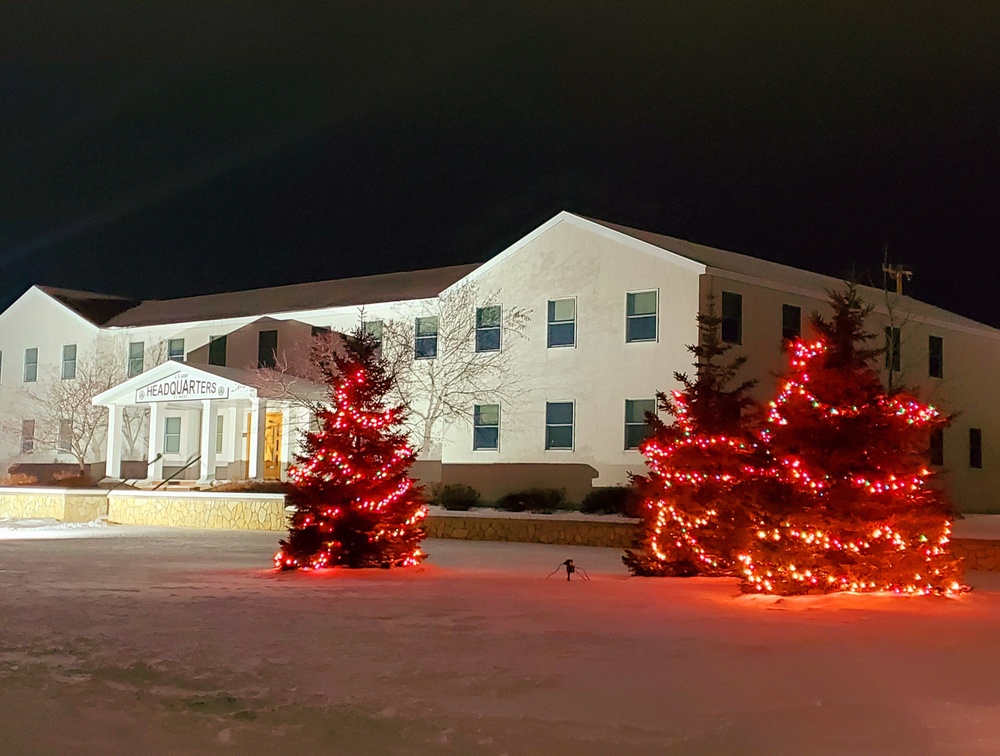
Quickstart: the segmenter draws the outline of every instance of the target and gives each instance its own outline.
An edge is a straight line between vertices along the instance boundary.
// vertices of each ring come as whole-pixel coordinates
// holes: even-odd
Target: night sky
[[[141,297],[168,297],[485,260],[562,209],[837,275],[873,276],[880,285],[883,250],[916,271],[909,293],[1000,327],[1000,2],[555,2],[324,2],[32,2],[0,5],[0,307],[35,282]]]

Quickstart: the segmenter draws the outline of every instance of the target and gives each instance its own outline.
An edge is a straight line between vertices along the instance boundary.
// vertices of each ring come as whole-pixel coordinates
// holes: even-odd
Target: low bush
[[[38,484],[38,477],[24,473],[12,473],[0,478],[0,486],[31,486]]]
[[[475,488],[462,484],[445,484],[435,488],[432,493],[430,503],[440,506],[447,510],[454,511],[467,511],[471,508],[481,506],[481,495]]]
[[[57,487],[74,488],[91,488],[96,487],[96,484],[89,476],[82,474],[77,470],[60,470],[53,473],[51,477],[53,482]]]
[[[281,481],[273,480],[264,481],[260,480],[240,480],[238,481],[231,481],[212,486],[210,490],[214,492],[285,494],[289,492],[292,487],[290,483]]]
[[[496,504],[496,508],[504,511],[517,512],[524,512],[529,511],[535,513],[547,514],[560,510],[565,510],[573,508],[567,504],[564,489],[543,489],[537,488],[522,491],[509,493],[500,498]]]
[[[581,512],[596,514],[617,514],[632,517],[638,517],[642,502],[641,498],[634,488],[623,486],[594,488],[586,497],[581,505]]]

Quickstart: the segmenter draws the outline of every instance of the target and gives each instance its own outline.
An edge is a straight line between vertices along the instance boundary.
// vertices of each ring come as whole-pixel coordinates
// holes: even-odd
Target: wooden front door
[[[267,480],[280,480],[281,466],[282,412],[267,412],[266,416],[264,446],[264,455],[263,478]]]

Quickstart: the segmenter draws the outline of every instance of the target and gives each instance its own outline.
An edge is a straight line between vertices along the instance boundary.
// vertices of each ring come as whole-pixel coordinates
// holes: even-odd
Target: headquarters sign
[[[198,378],[185,375],[180,372],[167,377],[141,388],[136,391],[136,402],[186,401],[228,398],[229,388],[217,380],[210,378]]]

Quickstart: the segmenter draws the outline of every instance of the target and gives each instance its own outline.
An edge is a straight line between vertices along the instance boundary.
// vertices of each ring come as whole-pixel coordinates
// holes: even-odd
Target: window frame
[[[781,322],[782,341],[793,341],[802,337],[802,310],[801,306],[784,303],[782,305],[782,324]],[[790,331],[788,327],[788,316],[793,310],[795,314],[796,325],[794,335],[789,335]]]
[[[488,304],[476,308],[475,317],[476,318],[474,340],[475,340],[474,349],[475,353],[490,353],[502,351],[502,304]],[[485,310],[492,310],[494,309],[498,312],[496,326],[482,326],[480,315]],[[481,334],[496,331],[496,346],[489,348],[481,348],[480,341]]]
[[[219,335],[210,335],[208,343],[208,353],[207,357],[209,365],[225,367],[227,360],[227,340],[228,334],[223,334]],[[222,346],[215,349],[221,348],[221,354],[222,362],[213,361],[213,345],[220,344]]]
[[[983,447],[982,440],[982,428],[969,427],[969,469],[983,469],[983,460],[982,451]]]
[[[164,417],[163,442],[163,455],[171,454],[178,455],[181,453],[181,444],[183,424],[180,416]],[[174,451],[169,448],[169,440],[175,438],[177,447]],[[176,421],[177,432],[171,432],[170,428],[173,421]]]
[[[629,422],[629,403],[645,402],[649,402],[652,406],[651,412],[655,415],[657,411],[656,399],[655,398],[625,399],[624,410],[624,428],[623,447],[625,451],[638,451],[644,441],[650,437],[652,431],[645,419],[645,411],[643,414],[643,420],[640,422]],[[643,427],[648,429],[649,433],[635,446],[629,446],[629,427]]]
[[[579,312],[577,296],[568,296],[547,299],[546,310],[546,348],[575,348],[578,342],[577,333],[577,327]],[[572,343],[568,343],[552,344],[552,326],[571,324],[573,337]],[[554,308],[551,307],[559,302],[572,301],[573,303],[574,314],[572,320],[552,320],[551,311],[554,316]]]
[[[651,289],[646,289],[627,291],[625,303],[625,343],[654,343],[658,342],[659,336],[659,288],[653,288]],[[629,308],[630,298],[640,294],[648,294],[653,293],[655,302],[653,314],[629,314]],[[653,323],[653,336],[650,338],[631,338],[629,326],[632,322],[641,319],[647,319],[652,317]]]
[[[73,423],[72,419],[63,418],[60,421],[59,431],[57,441],[57,453],[72,453],[73,437]]]
[[[928,378],[944,379],[943,370],[944,357],[943,346],[943,337],[934,335],[928,335]],[[936,350],[934,346],[936,343]]]
[[[944,428],[936,428],[931,431],[929,440],[928,459],[928,464],[932,466],[944,466]]]
[[[576,417],[575,408],[576,400],[556,400],[554,401],[546,400],[545,406],[544,425],[545,430],[544,435],[544,451],[569,452],[575,451],[576,434],[575,433],[575,423]],[[549,409],[550,405],[563,405],[568,403],[571,408],[571,420],[569,424],[563,423],[549,423]],[[549,441],[549,431],[550,427],[555,427],[559,428],[566,427],[570,427],[570,444],[568,447],[560,446],[550,446]]]
[[[77,344],[63,344],[61,352],[61,359],[60,380],[72,380],[76,378],[77,368],[78,349]],[[67,351],[72,347],[72,358],[67,357]],[[70,366],[70,370],[66,369]]]
[[[215,442],[215,455],[222,455],[225,447],[225,431],[224,420],[225,416],[222,412],[216,415]]]
[[[167,340],[167,357],[168,361],[186,362],[185,339],[181,337],[179,338],[171,338]],[[179,356],[172,346],[179,342],[180,346]]]
[[[34,452],[35,440],[35,428],[36,424],[34,419],[22,419],[19,453],[22,455],[32,454]]]
[[[129,342],[127,354],[127,376],[131,378],[144,372],[145,364],[145,341],[137,341],[135,342]],[[139,356],[134,355],[135,347],[139,347]],[[138,370],[135,369],[138,365]]]
[[[743,346],[743,293],[722,290],[720,298],[720,309],[721,313],[720,326],[720,338],[722,342],[739,346]],[[739,305],[739,315],[734,317],[726,315],[726,303],[727,297],[733,297],[737,298]],[[732,323],[735,321],[738,331],[736,339],[732,339],[726,338],[727,323]]]
[[[273,369],[277,367],[277,357],[279,334],[278,329],[263,329],[258,331],[257,360],[257,369]],[[265,341],[271,339],[273,334],[273,346],[270,347],[270,354],[267,353],[269,346]]]
[[[492,452],[499,452],[500,446],[501,406],[499,402],[483,404],[473,404],[473,424],[472,447],[473,451]],[[494,446],[486,446],[480,445],[477,441],[477,430],[484,430],[490,430],[495,429],[496,433],[496,441]],[[483,407],[496,407],[496,424],[479,423],[481,411]]]
[[[38,347],[31,347],[24,350],[24,360],[23,367],[22,382],[27,383],[32,383],[37,382],[38,374]],[[33,355],[33,360],[29,361],[28,357],[31,352]],[[29,375],[29,367],[30,369],[30,378]]]
[[[425,360],[436,359],[438,355],[438,342],[440,334],[440,322],[438,314],[428,316],[419,316],[414,318],[414,342],[413,346],[414,354],[414,360]],[[435,329],[433,335],[420,335],[420,331],[421,321],[435,320]],[[433,354],[422,354],[417,345],[426,341],[433,339]]]
[[[373,339],[378,347],[381,347],[384,335],[384,322],[381,318],[376,320],[366,321],[362,321],[362,327]]]

